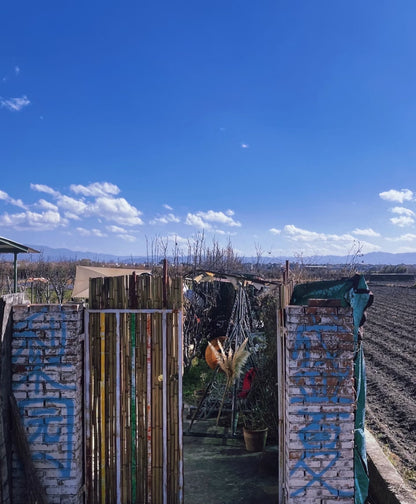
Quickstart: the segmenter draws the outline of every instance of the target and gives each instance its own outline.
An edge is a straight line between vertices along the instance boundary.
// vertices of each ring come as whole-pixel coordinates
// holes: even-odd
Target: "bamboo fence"
[[[146,274],[138,276],[90,279],[90,304],[86,314],[86,357],[85,361],[86,425],[86,488],[89,504],[183,504],[182,391],[182,278],[155,277]]]
[[[278,479],[278,503],[285,502],[285,483],[287,479],[285,472],[286,465],[289,455],[287,452],[286,437],[286,416],[287,412],[285,394],[285,387],[287,370],[286,353],[286,346],[287,332],[285,316],[286,310],[290,303],[294,287],[294,282],[289,277],[289,262],[286,260],[286,266],[283,272],[283,281],[280,286],[279,295],[279,301],[277,313],[278,328],[277,343],[277,367],[278,389],[278,417],[279,421],[278,428],[278,437],[279,441],[278,452]]]

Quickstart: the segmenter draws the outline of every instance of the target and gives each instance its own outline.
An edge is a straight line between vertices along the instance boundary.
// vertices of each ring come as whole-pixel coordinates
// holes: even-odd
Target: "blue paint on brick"
[[[62,478],[70,478],[74,452],[73,442],[75,423],[75,399],[62,397],[58,398],[49,395],[48,390],[52,388],[63,392],[76,390],[76,384],[63,384],[50,375],[51,370],[73,370],[74,365],[64,362],[67,342],[67,326],[64,312],[58,324],[56,319],[51,318],[42,325],[38,322],[48,310],[46,306],[23,321],[15,323],[15,331],[28,327],[23,331],[18,332],[20,347],[13,352],[12,363],[24,365],[26,372],[20,380],[13,383],[13,389],[18,390],[29,382],[34,383],[35,389],[32,397],[22,400],[18,403],[25,426],[29,428],[32,433],[29,438],[29,444],[41,443],[54,445],[53,449],[60,445],[64,458],[55,458],[52,453],[32,451],[33,460],[46,460],[59,470]],[[24,355],[24,349],[29,349],[28,356]],[[45,338],[45,331],[48,331],[48,338]]]
[[[300,394],[290,398],[290,404],[303,404],[296,414],[311,418],[308,424],[298,432],[298,438],[303,447],[302,455],[290,474],[294,474],[299,470],[306,473],[310,478],[305,480],[305,485],[292,492],[291,496],[295,497],[301,495],[311,486],[315,484],[326,489],[333,497],[353,497],[354,491],[345,491],[332,485],[331,480],[327,478],[327,474],[334,466],[341,455],[339,448],[341,429],[340,420],[350,419],[350,413],[336,412],[312,412],[308,410],[308,405],[327,404],[352,404],[352,397],[340,397],[340,389],[351,375],[351,371],[340,366],[343,351],[339,349],[330,350],[324,340],[325,333],[347,333],[347,330],[337,325],[324,325],[314,324],[298,326],[294,347],[290,354],[290,358],[299,362],[299,369],[292,377],[293,383],[300,389]],[[312,347],[323,356],[317,359],[312,356]],[[315,468],[315,461],[320,461],[319,470]],[[322,468],[322,460],[325,464]]]

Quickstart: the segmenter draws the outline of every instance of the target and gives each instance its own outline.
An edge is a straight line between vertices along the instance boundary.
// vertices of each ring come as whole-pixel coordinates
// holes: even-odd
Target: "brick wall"
[[[12,319],[11,314],[13,305],[26,303],[24,293],[18,293],[14,294],[10,294],[0,297],[0,503],[7,504],[11,503],[11,474],[10,423],[9,396],[11,388],[11,351],[12,329]]]
[[[353,461],[355,400],[353,374],[353,329],[352,308],[326,307],[290,306],[287,309],[287,325],[288,333],[286,359],[287,370],[286,393],[286,490],[289,504],[312,504],[354,503],[354,465]]]
[[[13,307],[12,369],[12,389],[16,399],[27,435],[33,459],[41,485],[45,490],[49,504],[77,504],[82,502],[81,492],[83,483],[83,460],[82,445],[83,439],[82,416],[82,347],[80,335],[83,329],[83,310],[81,305],[34,305]],[[24,490],[25,486],[21,463],[14,452],[13,457],[13,502],[25,502]]]

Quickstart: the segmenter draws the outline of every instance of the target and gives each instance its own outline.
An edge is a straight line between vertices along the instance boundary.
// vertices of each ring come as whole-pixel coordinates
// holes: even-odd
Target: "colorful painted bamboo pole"
[[[121,355],[120,326],[120,315],[118,312],[116,315],[116,384],[116,458],[116,492],[117,504],[121,504],[121,361],[120,363]]]
[[[167,504],[167,474],[168,468],[167,464],[168,460],[168,439],[167,441],[168,433],[167,429],[168,427],[167,402],[167,386],[168,382],[167,361],[167,329],[166,312],[163,312],[162,319],[162,392],[162,436],[163,440],[162,455],[162,461],[163,467],[162,471],[163,485],[163,504]]]

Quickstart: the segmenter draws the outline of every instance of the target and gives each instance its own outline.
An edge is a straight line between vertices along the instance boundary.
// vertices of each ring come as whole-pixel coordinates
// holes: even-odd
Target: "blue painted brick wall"
[[[12,369],[12,388],[22,416],[34,463],[50,504],[77,504],[82,502],[81,490],[83,485],[82,420],[82,346],[81,339],[83,316],[82,305],[39,305],[17,306],[13,310]],[[15,452],[14,457],[13,492],[14,502],[25,502],[24,490],[25,486],[20,462]]]
[[[353,327],[352,310],[348,308],[324,307],[288,306],[287,311],[286,394],[286,488],[289,504],[309,504],[354,503],[354,473],[353,458],[355,401],[353,375]]]

